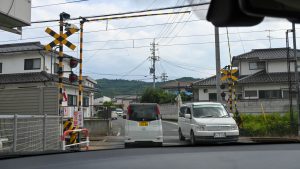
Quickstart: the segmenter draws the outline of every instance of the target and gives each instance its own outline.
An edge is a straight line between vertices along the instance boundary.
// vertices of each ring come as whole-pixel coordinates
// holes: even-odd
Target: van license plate
[[[226,137],[225,133],[215,133],[214,136],[214,138],[222,138]]]
[[[144,121],[140,122],[139,121],[139,126],[148,126],[148,122]]]

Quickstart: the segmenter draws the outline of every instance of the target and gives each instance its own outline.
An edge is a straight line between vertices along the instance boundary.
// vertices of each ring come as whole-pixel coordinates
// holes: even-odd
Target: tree
[[[150,87],[145,89],[142,95],[141,100],[142,103],[156,103],[160,104],[165,103],[169,103],[174,102],[174,100],[176,96],[173,94],[171,94],[161,89],[157,88],[152,88]]]

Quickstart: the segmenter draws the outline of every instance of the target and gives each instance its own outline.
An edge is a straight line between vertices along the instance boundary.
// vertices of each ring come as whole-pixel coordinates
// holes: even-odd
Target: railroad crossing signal
[[[45,48],[47,51],[51,51],[50,50],[61,42],[69,48],[73,50],[77,47],[76,46],[67,40],[67,36],[68,37],[78,31],[78,29],[70,29],[65,33],[61,36],[51,29],[49,28],[48,28],[44,31],[56,39],[52,41],[52,42],[45,46]]]
[[[235,73],[239,70],[235,69],[229,70],[223,69],[222,68],[221,73],[225,74],[224,75],[221,79],[223,81],[228,80],[226,79],[231,79],[232,81],[236,81],[239,79],[237,77],[233,75]]]

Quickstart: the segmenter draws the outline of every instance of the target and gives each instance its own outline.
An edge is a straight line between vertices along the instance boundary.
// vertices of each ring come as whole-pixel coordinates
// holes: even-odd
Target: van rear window
[[[156,106],[154,105],[130,105],[128,111],[128,120],[139,121],[150,121],[159,120],[159,113]]]

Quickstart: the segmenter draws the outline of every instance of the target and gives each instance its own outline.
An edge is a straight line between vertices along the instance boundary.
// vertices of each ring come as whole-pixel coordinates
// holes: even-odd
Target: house
[[[115,96],[113,99],[115,105],[117,105],[122,106],[123,110],[126,110],[130,103],[138,103],[140,99],[140,97],[136,95],[117,95],[119,96]]]
[[[39,42],[28,42],[24,43],[6,44],[0,46],[0,114],[39,114],[58,115],[59,103],[58,98],[59,94],[58,85],[58,77],[57,73],[58,67],[58,54],[56,51],[46,52],[43,45]],[[65,116],[70,116],[72,112],[78,109],[77,104],[78,106],[78,82],[71,83],[68,78],[69,73],[64,73],[63,84],[63,91],[65,95],[62,105],[64,109]],[[83,111],[85,117],[90,117],[93,113],[94,87],[96,81],[84,75],[83,80],[84,91],[83,94]],[[70,66],[70,60],[75,58],[64,53],[64,71],[70,72],[72,70]]]
[[[237,99],[237,107],[240,112],[252,113],[267,112],[285,112],[289,111],[289,76],[291,81],[294,81],[294,62],[290,61],[290,66],[288,65],[287,56],[288,51],[287,48],[271,48],[269,49],[255,49],[249,52],[233,57],[232,61],[233,67],[237,67],[239,72],[238,79],[236,86]],[[216,75],[208,78],[193,83],[194,99],[196,101],[216,101]],[[294,58],[293,51],[289,49],[290,58]],[[297,57],[300,57],[300,50],[297,50]],[[225,99],[226,101],[228,97],[228,92]],[[289,72],[288,66],[290,67],[290,74]]]
[[[161,85],[160,88],[164,89],[164,90],[169,92],[171,93],[178,94],[178,92],[182,92],[188,94],[186,95],[192,94],[192,90],[191,85],[193,82],[194,81],[186,81],[188,82],[184,81],[180,82],[181,81],[169,81],[171,82],[167,82]]]

